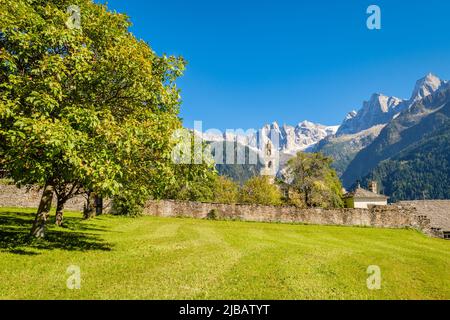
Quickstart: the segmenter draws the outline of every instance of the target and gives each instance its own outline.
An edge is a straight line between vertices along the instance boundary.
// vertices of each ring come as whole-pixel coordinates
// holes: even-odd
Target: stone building
[[[272,181],[273,183],[274,181],[276,176],[279,168],[279,157],[278,152],[276,148],[270,140],[269,140],[264,147],[264,149],[262,153],[263,155],[263,160],[262,158],[263,165],[260,171],[260,175],[269,177]]]
[[[369,190],[363,189],[359,184],[353,192],[350,192],[344,195],[344,201],[347,208],[354,208],[367,209],[370,205],[382,206],[386,206],[388,203],[388,197],[385,196],[378,193],[378,188],[377,183],[373,181],[369,186]]]

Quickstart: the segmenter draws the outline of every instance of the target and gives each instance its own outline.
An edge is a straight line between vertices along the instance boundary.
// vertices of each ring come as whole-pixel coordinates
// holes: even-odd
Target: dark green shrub
[[[207,217],[208,220],[216,220],[218,218],[219,214],[217,209],[212,209],[212,210],[208,212]]]
[[[112,213],[116,215],[137,216],[141,215],[143,211],[144,201],[140,200],[142,199],[130,197],[126,198],[122,196],[117,196],[113,198],[113,208]]]

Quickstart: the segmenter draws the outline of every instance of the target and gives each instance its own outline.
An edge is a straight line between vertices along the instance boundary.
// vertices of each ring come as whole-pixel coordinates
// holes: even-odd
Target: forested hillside
[[[425,199],[450,199],[450,120],[447,120],[441,129],[431,135],[426,136],[418,142],[407,148],[398,155],[389,160],[384,161],[379,164],[370,175],[365,178],[365,182],[374,179],[380,182],[384,193],[391,197],[391,201]]]

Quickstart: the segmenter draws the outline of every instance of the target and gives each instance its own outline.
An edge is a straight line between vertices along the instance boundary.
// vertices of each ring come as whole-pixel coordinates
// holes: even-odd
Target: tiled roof
[[[352,197],[358,199],[358,198],[367,199],[374,199],[385,200],[389,198],[386,196],[374,193],[368,190],[362,189],[364,188],[359,187],[354,191],[346,194],[345,197],[349,198]]]
[[[432,227],[436,227],[441,229],[444,231],[450,231],[450,200],[428,200],[422,201],[416,200],[418,201],[403,201],[399,203],[402,204],[411,205],[417,208],[419,214],[427,216],[431,221]]]

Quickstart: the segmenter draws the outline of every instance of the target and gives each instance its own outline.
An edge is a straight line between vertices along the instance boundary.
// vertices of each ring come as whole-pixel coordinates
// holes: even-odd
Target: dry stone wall
[[[419,200],[415,201],[407,201],[401,202],[402,205],[406,205],[415,207],[419,215],[429,218],[431,222],[431,227],[432,231],[436,236],[444,238],[448,238],[450,235],[450,200]]]
[[[157,201],[147,201],[144,211],[145,215],[165,217],[177,217],[206,218],[209,213],[214,210],[220,219],[234,219],[246,221],[266,222],[298,223],[324,225],[362,226],[385,228],[414,228],[420,230],[429,235],[443,237],[443,232],[436,225],[436,219],[432,222],[429,217],[430,211],[440,212],[440,217],[445,216],[450,212],[450,201],[444,202],[434,202],[430,204],[410,202],[386,206],[373,206],[368,209],[303,209],[291,206],[262,206],[258,205],[224,204],[173,201],[169,200]],[[41,191],[34,189],[28,190],[23,188],[19,189],[12,185],[0,185],[0,207],[11,207],[38,208]],[[66,206],[66,210],[82,211],[86,201],[84,197],[80,196],[69,201]],[[107,214],[111,209],[111,203],[104,209]],[[439,205],[440,211],[436,210]]]
[[[37,208],[39,204],[42,192],[36,188],[28,189],[24,188],[20,188],[20,189],[13,185],[0,185],[0,207],[10,207],[33,208]],[[66,210],[75,211],[82,211],[86,202],[86,198],[79,196],[68,201],[65,207]],[[53,199],[53,204],[55,204],[57,200]]]
[[[237,219],[246,221],[265,222],[299,223],[325,225],[364,226],[386,228],[413,228],[418,229],[430,234],[430,220],[425,217],[419,216],[415,208],[407,205],[373,206],[368,209],[302,209],[290,206],[267,206],[232,204],[233,205],[195,202],[184,202],[166,200],[162,201],[151,201],[147,202],[143,214],[164,217],[175,217],[206,218],[210,212],[214,210],[220,219]]]

